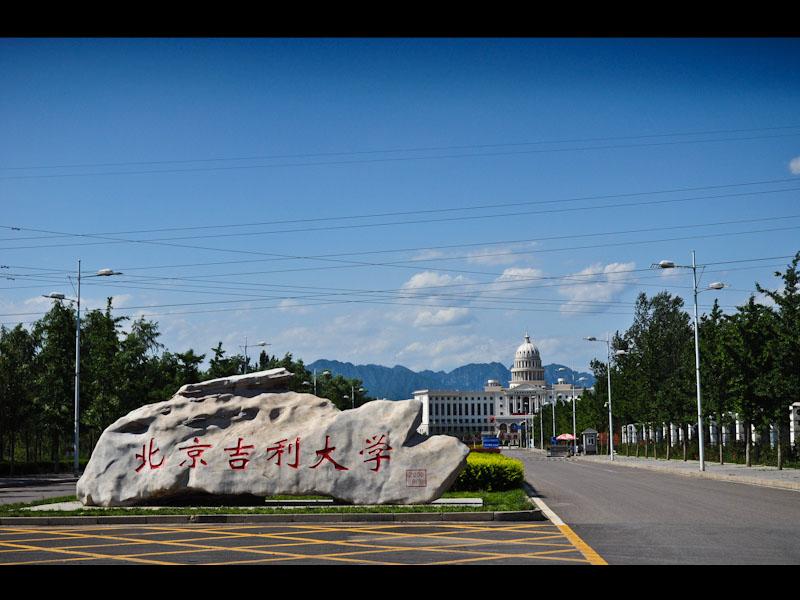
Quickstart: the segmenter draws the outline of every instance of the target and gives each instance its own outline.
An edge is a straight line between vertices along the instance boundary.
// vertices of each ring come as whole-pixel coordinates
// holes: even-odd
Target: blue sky
[[[0,266],[0,322],[32,321],[49,306],[41,293],[74,293],[67,279],[81,261],[86,274],[107,266],[124,272],[120,277],[83,279],[82,300],[91,309],[113,294],[120,314],[153,315],[169,350],[206,352],[220,340],[230,352],[263,339],[280,355],[448,370],[469,362],[510,361],[527,329],[547,363],[558,362],[582,369],[605,349],[581,338],[629,327],[636,295],[668,289],[690,300],[690,271],[649,271],[650,264],[666,258],[687,264],[693,248],[707,269],[702,282],[725,281],[730,288],[701,295],[702,306],[717,298],[728,310],[745,301],[756,280],[769,287],[800,246],[800,115],[800,40],[794,39],[59,39],[3,39],[0,49]]]

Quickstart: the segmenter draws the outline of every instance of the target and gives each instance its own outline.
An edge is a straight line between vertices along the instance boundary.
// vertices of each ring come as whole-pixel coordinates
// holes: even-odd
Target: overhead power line
[[[481,292],[470,294],[436,294],[430,295],[419,294],[419,288],[412,289],[402,288],[397,290],[347,290],[343,292],[331,293],[319,293],[303,296],[261,296],[256,298],[260,300],[291,300],[316,299],[327,296],[359,294],[392,294],[391,299],[399,300],[396,304],[403,306],[421,306],[431,308],[462,308],[524,310],[512,305],[521,302],[536,302],[548,304],[563,304],[568,303],[589,306],[625,305],[630,306],[636,303],[616,301],[588,301],[568,299],[559,299],[529,298],[520,299],[504,297],[488,296]],[[137,310],[169,307],[210,305],[252,302],[254,297],[243,300],[219,300],[203,302],[192,302],[149,305],[126,307],[121,310]],[[427,298],[431,300],[440,300],[453,297],[463,300],[504,303],[504,306],[480,306],[473,304],[464,305],[416,304],[407,301]],[[612,280],[596,281],[562,283],[562,287],[586,284],[590,285],[600,283],[648,285],[636,280]],[[579,276],[586,277],[595,277],[609,274],[601,272],[556,277],[562,279]],[[27,316],[45,314],[42,312],[29,312],[25,313],[7,313],[0,316]],[[651,284],[657,287],[690,287],[676,285],[663,281],[658,284]],[[473,284],[461,284],[465,285],[473,285],[482,284],[488,286],[502,282],[480,282]],[[619,271],[611,274],[630,272],[650,271],[649,269]],[[756,261],[765,259],[745,259],[737,261],[725,261],[726,263],[737,262]],[[352,300],[339,300],[331,303],[344,303],[357,302]],[[278,305],[260,308],[287,308],[279,303]],[[112,284],[104,284],[113,287],[137,287]],[[566,311],[562,308],[558,312],[587,312],[583,310],[575,311]],[[249,310],[253,307],[240,308],[231,310]],[[192,313],[162,313],[163,315]],[[737,290],[752,293],[756,290]],[[306,304],[299,304],[298,307],[309,306]],[[370,302],[363,298],[362,302]],[[374,303],[381,303],[373,299]],[[542,311],[546,309],[536,309]]]
[[[731,129],[632,135],[634,136],[608,136],[604,137],[552,140],[483,144],[432,146],[346,151],[261,155],[238,157],[227,157],[119,162],[62,164],[56,165],[0,166],[0,170],[21,170],[71,168],[134,166],[169,164],[185,164],[192,163],[305,158],[410,152],[461,150],[566,143],[587,143],[594,142],[702,135],[710,135],[798,129],[800,125],[788,125],[762,128]]]
[[[328,166],[337,166],[376,163],[387,163],[443,159],[478,158],[540,154],[637,148],[709,143],[753,141],[757,140],[796,137],[800,132],[794,133],[742,137],[735,137],[687,140],[679,140],[626,144],[616,144],[596,146],[578,146],[566,148],[558,148],[477,152],[454,154],[435,154],[424,156],[409,156],[306,162],[292,162],[250,165],[213,166],[173,169],[156,169],[50,174],[39,174],[0,176],[0,180],[12,180],[127,175],[189,173],[299,167]]]
[[[558,204],[586,201],[699,191],[784,183],[797,183],[796,177],[779,179],[732,183],[709,186],[699,186],[637,192],[584,196],[550,200],[537,200],[476,205],[444,208],[345,215],[326,217],[307,217],[295,219],[240,223],[158,228],[105,232],[83,233],[85,234],[68,233],[30,237],[16,237],[0,238],[0,242],[5,241],[18,241],[52,239],[85,235],[86,236],[123,235],[143,233],[158,233],[170,231],[188,231],[250,227],[266,225],[278,225],[363,219],[456,212],[535,205]],[[21,230],[20,227],[2,226],[7,229]]]

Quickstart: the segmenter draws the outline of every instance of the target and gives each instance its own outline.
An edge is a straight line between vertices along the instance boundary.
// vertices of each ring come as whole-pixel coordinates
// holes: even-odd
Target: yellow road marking
[[[300,559],[307,559],[308,555],[283,552],[259,550],[242,550],[236,547],[230,547],[210,546],[180,542],[162,541],[158,543],[163,545],[202,549],[212,552],[225,552],[259,554],[265,554],[273,556],[282,556]],[[19,549],[34,549],[49,552],[85,555],[104,559],[127,560],[152,564],[162,564],[171,565],[176,563],[161,562],[141,559],[137,559],[135,555],[106,555],[64,550],[56,548],[42,548],[33,546],[27,547],[19,545]],[[95,537],[99,539],[106,539],[124,541],[139,541],[130,538],[98,535],[86,536],[69,532],[53,531],[53,535],[59,535],[83,538],[88,537]],[[336,560],[344,562],[360,562],[353,559],[331,557],[330,560]],[[366,561],[372,564],[396,564],[371,561]],[[27,533],[30,531],[19,528],[18,533]]]
[[[262,533],[240,533],[240,537],[248,537],[268,539],[285,540],[310,545],[323,545],[327,544],[341,546],[364,547],[370,548],[381,547],[375,544],[361,541],[335,540],[324,540],[301,537],[299,535]],[[404,533],[386,532],[367,527],[359,527],[357,528],[317,528],[311,533],[330,532],[350,532],[383,535],[393,539],[408,538],[453,538],[461,530],[454,530],[435,533]],[[499,544],[504,545],[526,543],[515,540],[497,540],[481,538],[459,536],[455,539],[488,544]],[[541,541],[542,539],[563,538],[560,533],[553,532],[553,535],[537,536],[535,541]],[[518,525],[500,529],[504,531],[518,531],[525,527]],[[484,527],[478,531],[499,531],[496,527]],[[198,529],[197,532],[214,533],[214,529]],[[393,548],[393,546],[388,546],[384,548]],[[276,547],[276,544],[269,547]]]
[[[121,559],[118,556],[76,551],[72,550],[64,550],[56,548],[41,548],[34,546],[28,546],[20,544],[16,547],[26,550],[36,550],[48,553],[63,554],[86,557],[87,558],[107,560],[109,559],[116,560]],[[176,563],[163,562],[152,560],[131,558],[127,560],[135,562],[139,562],[147,564],[172,565]]]
[[[2,566],[14,566],[31,565],[48,563],[57,562],[75,562],[80,561],[95,560],[91,557],[75,557],[73,558],[53,558],[40,560],[6,563],[2,563]]]
[[[70,546],[54,546],[54,548],[67,549],[102,548],[110,546],[115,547],[131,545],[158,545],[162,542],[158,540],[145,540],[125,542],[111,542],[99,544],[72,545]],[[215,536],[208,536],[183,540],[167,540],[172,541],[192,542],[223,539],[238,538],[238,536],[230,535],[219,535]],[[48,538],[43,538],[0,541],[0,545],[15,543],[25,543],[47,541],[59,541],[58,537],[50,537]],[[12,548],[8,549],[0,549],[0,553],[6,553],[21,552],[17,549]],[[86,536],[86,539],[104,539],[94,536]],[[84,539],[82,538],[69,538],[72,539]],[[164,534],[160,531],[159,534]]]
[[[135,535],[148,536],[172,533],[210,534],[209,537],[191,538],[183,540],[158,540],[83,533],[85,528],[75,531],[43,531],[36,529],[19,528],[7,529],[6,534],[44,533],[51,536],[40,541],[50,541],[54,539],[98,539],[124,543],[116,545],[161,545],[181,548],[173,551],[154,551],[136,554],[111,555],[81,551],[79,549],[109,546],[114,544],[97,544],[88,546],[42,547],[8,541],[0,542],[0,546],[12,547],[12,551],[36,551],[78,555],[65,561],[98,559],[143,562],[150,564],[180,564],[143,559],[145,557],[189,553],[216,552],[262,554],[269,557],[213,564],[229,564],[314,559],[375,564],[401,564],[366,560],[363,555],[380,553],[417,552],[474,554],[478,556],[442,562],[444,563],[515,558],[607,564],[567,526],[562,527],[549,524],[521,524],[488,527],[479,525],[404,523],[386,525],[324,526],[308,524],[271,526],[267,525],[242,525],[230,527],[168,527],[153,525],[141,527],[150,531]],[[423,547],[386,545],[360,541],[322,540],[304,536],[327,532],[364,534],[383,537],[393,540],[408,538],[428,538],[450,542],[435,546],[428,545]],[[318,555],[275,551],[277,547],[325,544],[360,549],[349,552],[337,552]],[[466,549],[472,546],[499,545],[543,546],[552,549],[518,554],[507,554]],[[285,543],[270,545],[263,544],[237,547],[197,544],[196,541],[247,538],[284,541]],[[527,537],[502,540],[462,535],[482,532],[507,532],[528,533]],[[427,533],[403,533],[392,529],[409,528],[433,529]],[[553,555],[577,551],[584,556],[586,560]],[[91,528],[100,531],[114,531],[123,527]],[[280,529],[282,533],[265,533],[263,529]],[[548,540],[566,539],[572,546]],[[235,530],[262,529],[258,533]]]
[[[486,558],[520,557],[525,558],[546,558],[546,554],[553,553],[578,552],[577,548],[568,544],[543,543],[540,539],[564,539],[563,534],[547,535],[534,541],[518,538],[511,540],[496,540],[480,538],[449,537],[462,531],[458,529],[451,531],[441,532],[437,535],[425,534],[402,534],[390,532],[393,539],[408,537],[435,537],[451,540],[458,543],[426,547],[377,545],[373,543],[336,540],[321,540],[302,538],[300,544],[296,542],[290,545],[322,545],[326,544],[368,549],[363,550],[315,555],[308,555],[309,558],[328,559],[343,558],[347,556],[363,556],[367,554],[405,552],[403,551],[474,553]],[[505,554],[455,549],[473,546],[495,544],[499,542],[506,544],[546,546],[550,548],[567,546],[567,548],[532,553],[516,554]],[[388,533],[371,531],[371,528],[314,527],[313,533],[335,531],[333,532],[352,531],[363,533]],[[298,536],[291,536],[260,533],[242,533],[242,538],[257,538],[298,540]],[[481,527],[480,531],[517,531],[527,529],[523,524],[501,528],[494,528]],[[253,550],[266,547],[270,548],[283,547],[289,544],[238,547],[242,550]],[[564,559],[577,562],[585,562],[585,559]],[[227,562],[218,564],[236,564],[236,562]]]
[[[583,555],[592,565],[607,565],[608,563],[593,549],[587,544],[566,524],[558,525],[559,528],[570,541]]]

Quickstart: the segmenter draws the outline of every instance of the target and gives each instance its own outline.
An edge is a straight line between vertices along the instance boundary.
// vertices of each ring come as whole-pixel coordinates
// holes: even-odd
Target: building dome
[[[540,355],[538,348],[531,341],[530,337],[526,331],[524,341],[516,350],[514,362],[514,366],[511,370],[512,376],[512,380],[508,386],[512,388],[523,384],[540,385],[544,385],[544,371],[542,367]]]
[[[517,349],[515,355],[515,359],[519,358],[530,359],[535,358],[533,357],[539,358],[540,356],[538,348],[532,343],[528,334],[526,332],[525,337],[525,341]]]

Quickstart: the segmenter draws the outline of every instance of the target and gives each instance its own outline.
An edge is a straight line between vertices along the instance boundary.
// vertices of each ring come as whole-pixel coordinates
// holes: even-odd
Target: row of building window
[[[487,401],[491,399],[487,397],[468,397],[470,398],[462,397],[449,397],[451,396],[443,397],[434,397],[436,396],[430,398],[431,401]]]
[[[464,427],[442,426],[431,426],[430,429],[429,435],[446,434],[468,434],[466,433],[477,434],[482,433],[485,429],[478,427]]]
[[[462,404],[449,404],[432,403],[432,411],[434,416],[467,416],[466,406]],[[472,417],[476,415],[476,405],[477,407],[477,415],[494,415],[494,405],[490,403],[481,404],[469,404],[469,413]],[[481,405],[483,408],[483,412],[481,412]]]
[[[462,419],[439,419],[435,421],[437,424],[464,423],[488,423],[490,422],[487,417],[482,418]]]

